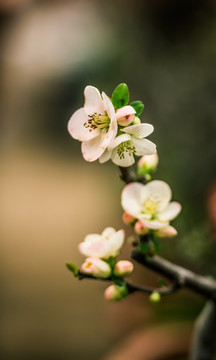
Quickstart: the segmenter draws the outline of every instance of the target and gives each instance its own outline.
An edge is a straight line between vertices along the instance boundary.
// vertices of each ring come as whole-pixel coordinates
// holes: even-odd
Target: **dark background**
[[[173,199],[182,203],[183,211],[174,223],[179,233],[177,238],[163,241],[162,255],[205,275],[215,276],[216,191],[215,168],[216,148],[215,144],[216,116],[215,96],[216,92],[216,1],[161,1],[157,0],[133,1],[58,1],[0,0],[1,35],[0,39],[1,107],[1,249],[0,253],[1,261],[1,330],[0,346],[3,360],[18,359],[64,360],[69,359],[130,359],[133,348],[133,359],[168,359],[168,352],[173,353],[173,360],[188,350],[192,322],[202,308],[203,300],[187,292],[171,296],[156,306],[149,304],[148,296],[136,294],[117,304],[106,303],[103,298],[104,283],[86,281],[78,282],[65,268],[64,261],[74,261],[79,265],[84,260],[77,250],[78,244],[87,233],[100,233],[107,225],[122,229],[120,195],[123,185],[118,179],[118,169],[111,164],[86,163],[82,158],[79,144],[67,134],[67,122],[73,112],[83,104],[83,88],[90,83],[110,95],[119,82],[127,82],[132,100],[142,100],[146,106],[141,121],[154,124],[155,130],[150,139],[157,144],[160,161],[158,172],[153,178],[168,181],[173,191]],[[134,277],[146,284],[156,284],[157,279],[149,271],[137,268]],[[129,258],[130,247],[126,244],[121,258]],[[121,355],[113,355],[118,347]],[[158,347],[158,355],[153,353]],[[128,235],[132,232],[127,228]]]

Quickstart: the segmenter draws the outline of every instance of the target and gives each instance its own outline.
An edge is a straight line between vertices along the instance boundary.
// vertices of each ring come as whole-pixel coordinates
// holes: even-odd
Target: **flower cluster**
[[[177,234],[177,232],[175,228],[169,225],[169,222],[175,218],[180,213],[181,209],[180,203],[174,201],[170,202],[172,195],[169,185],[163,181],[155,180],[147,183],[146,185],[136,182],[126,185],[122,192],[121,201],[122,206],[125,212],[123,218],[124,222],[128,224],[130,223],[134,224],[135,232],[139,234],[145,234],[154,229],[156,235],[159,237],[171,237]]]
[[[85,102],[83,107],[77,110],[71,117],[68,123],[68,131],[72,137],[82,142],[81,149],[83,156],[85,160],[91,162],[99,159],[99,163],[104,163],[110,159],[118,166],[126,167],[130,166],[135,162],[134,155],[139,156],[157,153],[155,144],[144,138],[152,133],[154,129],[152,124],[142,123],[138,117],[145,106],[140,101],[136,101],[128,105],[129,97],[129,93],[126,84],[120,84],[114,91],[111,100],[103,91],[101,95],[99,90],[92,86],[86,86],[84,93]]]
[[[108,227],[100,234],[90,234],[85,237],[84,241],[80,243],[78,247],[80,252],[87,257],[84,262],[81,266],[81,272],[85,274],[90,275],[94,277],[103,279],[110,278],[112,279],[121,278],[128,276],[132,273],[133,269],[133,264],[129,261],[125,260],[121,260],[116,263],[116,258],[119,254],[124,241],[125,234],[123,230],[116,231],[113,227]],[[127,294],[125,286],[111,285],[105,292],[105,298],[112,300],[118,300]]]
[[[152,257],[160,248],[160,242],[159,238],[176,236],[177,230],[169,224],[181,211],[181,204],[172,200],[172,192],[168,184],[160,180],[150,181],[153,173],[157,167],[159,161],[155,144],[145,138],[153,132],[153,128],[151,124],[142,123],[138,117],[142,113],[144,106],[139,100],[129,104],[129,92],[126,84],[120,84],[114,91],[111,99],[102,91],[102,95],[94,86],[87,86],[84,91],[85,102],[83,107],[77,110],[69,120],[68,129],[72,137],[82,142],[81,148],[84,159],[91,162],[98,159],[101,164],[111,159],[117,166],[126,167],[133,165],[135,161],[134,156],[142,156],[137,163],[137,170],[132,169],[132,176],[124,179],[127,184],[122,191],[121,203],[124,210],[123,219],[124,223],[133,225],[135,233],[139,235],[139,240],[136,244],[142,253]],[[117,230],[108,226],[101,234],[88,234],[78,247],[81,254],[86,257],[79,270],[72,262],[67,264],[68,269],[72,271],[75,276],[90,277],[109,280],[114,283],[106,289],[104,295],[107,300],[119,300],[128,295],[131,290],[130,284],[123,279],[133,272],[133,264],[126,260],[116,261],[124,241],[124,230]],[[150,297],[151,302],[157,302],[161,299],[158,291],[153,291]],[[121,169],[122,173],[130,174],[131,170]]]

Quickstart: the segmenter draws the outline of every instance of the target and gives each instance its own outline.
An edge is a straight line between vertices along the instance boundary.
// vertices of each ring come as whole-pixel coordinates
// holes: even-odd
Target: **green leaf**
[[[130,106],[132,106],[136,112],[136,116],[138,117],[143,112],[144,108],[144,104],[140,101],[135,101],[131,103]]]
[[[127,105],[129,101],[129,93],[128,86],[124,83],[120,83],[115,89],[112,95],[112,102],[115,109],[117,109]]]
[[[78,267],[73,263],[66,263],[66,266],[68,269],[69,270],[73,273],[75,277],[78,277],[79,271]]]

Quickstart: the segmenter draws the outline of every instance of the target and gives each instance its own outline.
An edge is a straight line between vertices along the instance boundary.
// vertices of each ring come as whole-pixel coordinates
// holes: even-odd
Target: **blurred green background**
[[[73,112],[83,105],[83,88],[90,83],[110,95],[119,82],[127,82],[132,100],[142,100],[146,106],[141,121],[152,123],[156,129],[149,139],[157,144],[160,160],[159,168],[154,177],[168,182],[173,190],[173,199],[183,204],[183,211],[174,223],[179,233],[178,238],[163,241],[162,255],[205,275],[216,276],[215,250],[216,246],[216,150],[215,141],[216,119],[216,4],[214,0],[200,1],[149,0],[71,1],[1,0],[0,4],[1,140],[1,242],[0,353],[3,360],[48,360],[85,359],[92,360],[183,359],[188,350],[192,324],[203,306],[203,300],[186,291],[166,298],[157,306],[150,305],[146,295],[136,294],[116,304],[106,303],[103,298],[104,282],[78,281],[65,269],[65,261],[80,263],[84,260],[77,250],[77,245],[87,233],[100,233],[107,225],[122,229],[120,195],[123,185],[118,178],[118,169],[111,164],[86,163],[82,158],[79,144],[67,134],[67,122]],[[157,284],[157,277],[138,265],[133,278],[146,284]],[[121,258],[129,258],[130,248],[126,243]],[[132,230],[126,228],[128,236]]]

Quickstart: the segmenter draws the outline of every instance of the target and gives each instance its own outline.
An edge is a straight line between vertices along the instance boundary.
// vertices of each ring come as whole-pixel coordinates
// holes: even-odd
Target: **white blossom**
[[[168,223],[177,216],[181,210],[181,205],[177,202],[170,202],[172,195],[171,189],[167,183],[157,180],[155,180],[150,182],[145,185],[136,182],[126,185],[122,192],[121,203],[124,210],[125,211],[141,221],[144,227],[151,229],[157,229],[164,228],[170,224]]]
[[[134,155],[140,156],[144,155],[148,155],[156,153],[156,145],[152,142],[145,138],[153,132],[154,127],[150,124],[143,123],[143,124],[130,125],[121,129],[122,134],[116,137],[110,144],[105,152],[100,156],[99,160],[102,164],[110,159],[118,166],[126,167],[130,166],[135,162]]]
[[[101,235],[99,234],[90,234],[85,237],[84,242],[81,242],[78,247],[80,252],[85,256],[106,259],[110,257],[116,257],[119,253],[124,241],[124,230],[116,231],[113,227],[108,227],[103,231]]]

